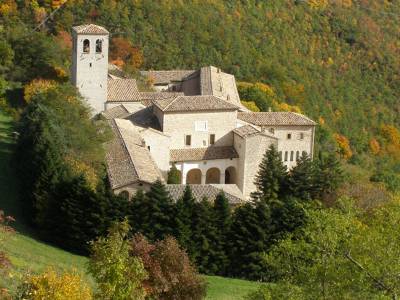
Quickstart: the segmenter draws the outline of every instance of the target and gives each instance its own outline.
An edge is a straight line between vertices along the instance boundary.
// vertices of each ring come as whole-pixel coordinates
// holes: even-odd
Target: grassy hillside
[[[10,163],[14,144],[12,137],[12,119],[4,114],[0,112],[0,209],[5,211],[7,215],[13,215],[16,219],[14,226],[19,232],[13,236],[6,244],[4,249],[10,257],[15,271],[14,277],[0,280],[6,283],[11,289],[15,289],[21,276],[27,272],[40,272],[51,265],[60,270],[67,270],[74,269],[85,276],[88,281],[93,284],[92,278],[86,274],[85,267],[87,258],[69,253],[58,248],[47,244],[39,240],[31,229],[23,222],[24,218],[18,198],[18,184],[12,167]],[[260,285],[254,282],[211,276],[205,276],[208,283],[208,288],[207,299],[223,300],[240,299],[249,292],[254,290]]]

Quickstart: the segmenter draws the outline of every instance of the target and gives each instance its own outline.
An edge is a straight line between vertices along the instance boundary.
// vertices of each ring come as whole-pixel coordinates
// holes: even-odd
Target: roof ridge
[[[168,104],[166,105],[168,106],[166,106],[161,110],[165,111],[169,108],[168,107],[172,105],[178,98],[184,97],[186,96],[177,96]]]

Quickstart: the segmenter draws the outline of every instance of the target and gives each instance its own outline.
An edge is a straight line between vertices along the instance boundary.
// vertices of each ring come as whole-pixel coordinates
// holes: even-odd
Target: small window
[[[86,53],[90,53],[90,41],[87,39],[86,38],[83,42],[83,52]]]
[[[102,42],[99,38],[97,41],[96,39],[96,53],[102,53]]]
[[[186,146],[190,146],[191,144],[191,135],[186,135],[185,138],[185,144]]]
[[[210,134],[209,140],[209,144],[211,145],[215,144],[215,134]]]
[[[284,160],[285,162],[288,161],[288,151],[285,151],[285,159]]]
[[[129,192],[124,190],[125,191],[121,191],[119,194],[119,196],[125,198],[125,199],[129,199],[130,197]]]
[[[92,63],[89,63],[89,66],[92,67]]]
[[[208,131],[208,125],[207,121],[196,121],[195,124],[195,131],[205,132]]]
[[[296,151],[296,160],[299,160],[300,156],[300,152],[298,151]]]
[[[291,151],[290,154],[290,161],[293,161],[294,159],[294,151]]]
[[[289,141],[292,137],[292,134],[290,133],[287,134],[287,138]]]
[[[274,128],[269,128],[269,133],[274,134],[275,131]]]
[[[279,151],[280,160],[282,161],[283,159],[283,155],[282,151]]]
[[[300,133],[299,134],[299,139],[302,140],[304,139],[304,133],[302,132]]]
[[[148,145],[147,147],[150,152],[151,148],[150,145],[149,147]]]

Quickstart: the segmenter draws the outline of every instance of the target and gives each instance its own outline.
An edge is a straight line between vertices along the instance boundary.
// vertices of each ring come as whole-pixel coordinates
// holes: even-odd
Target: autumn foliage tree
[[[121,67],[130,67],[134,69],[138,69],[142,65],[143,61],[143,57],[142,53],[139,48],[134,46],[130,41],[121,37],[116,37],[111,40],[110,55],[111,62]]]

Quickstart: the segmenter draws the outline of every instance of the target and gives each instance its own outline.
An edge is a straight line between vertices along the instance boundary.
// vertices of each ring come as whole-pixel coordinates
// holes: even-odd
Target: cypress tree
[[[226,275],[229,263],[229,259],[227,251],[228,249],[228,245],[227,241],[231,223],[231,211],[228,200],[222,190],[217,196],[214,202],[213,206],[215,230],[216,230],[215,239],[212,244],[213,250],[214,255],[210,259],[211,261],[209,270],[213,272],[212,273],[220,275]]]
[[[237,208],[232,217],[232,223],[229,235],[229,257],[230,261],[229,274],[232,276],[254,280],[264,279],[267,275],[267,271],[262,256],[270,244],[270,236],[268,230],[270,224],[270,211],[265,201],[259,201],[254,203],[247,203]]]
[[[167,183],[170,184],[180,184],[181,182],[181,174],[178,169],[177,169],[175,164],[174,163],[168,173],[168,178]]]
[[[143,214],[142,233],[152,241],[163,239],[168,235],[173,235],[175,226],[174,222],[175,220],[175,213],[174,204],[167,191],[164,184],[159,180],[152,184],[150,190],[145,195],[143,206],[141,210]]]
[[[304,153],[297,161],[297,165],[292,169],[289,176],[288,185],[290,195],[303,200],[307,201],[311,200],[316,193],[316,187],[315,183],[318,174],[316,172],[315,165],[307,154]]]
[[[144,214],[148,212],[147,211],[145,207],[146,205],[145,194],[143,190],[139,189],[131,200],[128,205],[127,214],[128,220],[133,232],[139,232],[145,235],[144,231],[144,227],[143,229],[145,223],[149,218]]]
[[[194,252],[194,246],[192,237],[193,225],[193,219],[194,211],[196,207],[196,201],[193,196],[192,191],[188,184],[185,188],[183,196],[177,200],[176,205],[176,235],[177,239],[181,246],[185,248],[191,257]]]
[[[192,260],[195,262],[201,273],[209,274],[214,272],[214,268],[210,267],[211,259],[214,255],[214,250],[212,246],[212,241],[216,240],[216,230],[214,226],[213,219],[213,214],[212,207],[210,203],[206,198],[201,201],[196,203],[194,209],[192,220],[192,237],[194,245],[194,251],[191,256]]]
[[[324,157],[320,151],[319,159],[315,161],[317,175],[315,182],[317,196],[321,197],[325,194],[327,194],[335,192],[343,182],[343,171],[341,167],[340,162],[334,153],[329,154]]]
[[[259,170],[257,174],[255,179],[255,183],[257,191],[251,194],[253,200],[258,200],[263,199],[267,201],[271,199],[277,199],[284,194],[285,190],[284,186],[285,186],[287,179],[287,169],[282,162],[279,154],[273,144],[272,146],[267,150],[259,167]]]

